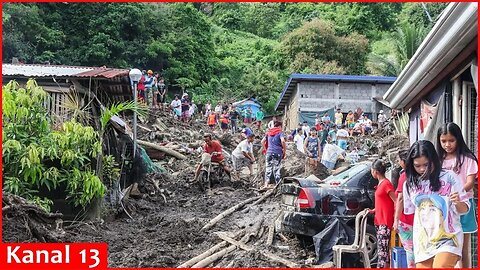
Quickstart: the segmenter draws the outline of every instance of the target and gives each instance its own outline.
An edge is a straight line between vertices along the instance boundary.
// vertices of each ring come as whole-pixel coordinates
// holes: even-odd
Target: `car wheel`
[[[377,249],[377,245],[376,230],[374,226],[370,225],[367,224],[366,233],[366,245],[368,252],[370,260],[371,267],[373,268],[377,263],[377,256],[378,258]]]

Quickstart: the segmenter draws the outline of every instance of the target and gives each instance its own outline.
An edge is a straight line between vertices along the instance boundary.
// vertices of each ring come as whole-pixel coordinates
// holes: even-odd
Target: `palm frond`
[[[108,122],[110,121],[113,116],[118,114],[121,112],[129,110],[133,111],[140,115],[145,117],[147,115],[148,109],[147,105],[146,105],[142,103],[136,103],[133,101],[128,101],[130,102],[125,102],[116,104],[112,104],[110,108],[105,109],[100,118],[101,125],[103,132],[107,126]]]

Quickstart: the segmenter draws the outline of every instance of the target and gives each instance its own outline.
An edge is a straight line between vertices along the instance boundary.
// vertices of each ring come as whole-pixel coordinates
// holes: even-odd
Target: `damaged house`
[[[100,118],[103,108],[122,102],[133,100],[133,98],[129,76],[129,70],[100,67],[89,67],[54,65],[20,64],[2,64],[2,81],[4,85],[13,79],[23,86],[30,79],[34,79],[48,94],[50,98],[44,104],[51,117],[53,126],[56,130],[62,123],[70,118],[72,111],[69,107],[72,103],[76,107],[84,111],[91,116],[86,121],[97,130],[100,130]],[[130,164],[130,167],[122,166],[123,171],[121,184],[126,187],[139,173],[131,166],[133,158],[133,142],[128,131],[127,124],[119,117],[113,117],[111,128],[107,129],[104,139],[104,153],[114,156],[117,162],[121,164]],[[53,210],[61,210],[64,214],[75,213],[76,209],[65,209],[56,207],[67,207],[62,203],[57,203],[63,198],[63,194],[52,194],[55,204]],[[92,209],[89,213],[98,214],[97,209]]]
[[[478,28],[477,3],[451,3],[445,10],[427,36],[396,80],[383,97],[388,104],[392,108],[410,112],[410,122],[409,135],[411,143],[421,139],[427,139],[434,142],[437,128],[445,122],[454,122],[460,126],[468,146],[476,153],[478,148],[478,100],[477,96],[478,78],[477,47]]]
[[[391,108],[400,109],[404,111],[410,111],[409,139],[411,144],[418,140],[425,139],[435,142],[437,128],[446,122],[454,122],[461,127],[463,135],[467,144],[474,153],[478,152],[478,45],[478,3],[451,3],[447,7],[425,39],[400,74],[398,78],[383,97]],[[477,234],[472,235],[472,254],[477,254]],[[472,256],[472,266],[477,267],[477,256]],[[477,186],[475,184],[475,201],[478,206]]]
[[[112,104],[132,100],[133,98],[129,77],[129,70],[101,67],[66,66],[62,65],[19,64],[18,64],[3,64],[2,65],[2,80],[5,85],[11,80],[16,80],[20,85],[24,85],[29,79],[35,79],[38,85],[42,87],[50,95],[50,101],[46,106],[55,122],[56,125],[61,124],[67,116],[67,111],[62,104],[73,94],[77,95],[80,107],[84,107],[88,104],[93,116],[98,116],[100,113],[100,103],[104,106],[109,106]],[[95,102],[89,103],[92,98]]]
[[[306,121],[313,126],[316,113],[322,115],[326,112],[334,119],[334,110],[339,107],[345,115],[349,110],[356,111],[358,107],[373,120],[376,121],[378,111],[387,109],[386,106],[378,101],[386,92],[395,80],[396,77],[371,76],[337,75],[315,74],[291,74],[287,81],[275,107],[275,111],[282,111],[285,128],[290,130],[296,128],[298,124]]]

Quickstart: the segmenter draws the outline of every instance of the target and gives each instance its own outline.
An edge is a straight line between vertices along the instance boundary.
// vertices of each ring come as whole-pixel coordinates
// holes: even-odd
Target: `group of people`
[[[436,148],[432,142],[425,140],[416,141],[410,148],[399,152],[399,162],[403,170],[400,176],[396,191],[391,182],[385,177],[386,165],[382,160],[377,160],[372,164],[371,175],[379,181],[375,193],[375,209],[370,211],[375,215],[374,220],[377,232],[378,258],[378,268],[390,268],[389,246],[392,230],[397,231],[407,255],[407,263],[409,268],[455,268],[471,268],[471,235],[477,231],[477,226],[473,190],[478,169],[478,161],[475,155],[468,147],[465,142],[460,129],[455,123],[447,123],[438,129],[437,135]]]
[[[473,192],[478,168],[476,155],[467,147],[458,124],[448,123],[437,130],[437,149],[431,141],[423,140],[415,142],[410,148],[399,151],[399,163],[402,169],[396,190],[386,175],[387,166],[385,162],[379,159],[372,163],[371,174],[378,182],[375,193],[375,208],[369,211],[375,215],[374,220],[377,234],[378,268],[390,268],[390,239],[393,231],[397,231],[402,244],[406,251],[408,268],[452,268],[456,266],[467,268],[471,267],[471,234],[477,232],[477,225]],[[262,140],[262,153],[266,158],[265,180],[263,189],[270,189],[281,182],[282,160],[286,158],[286,141],[282,128],[282,122],[272,120]],[[237,178],[242,167],[247,167],[253,175],[252,164],[256,161],[253,152],[253,143],[255,136],[252,132],[240,143],[232,153],[233,169]],[[212,161],[222,164],[229,175],[231,171],[225,163],[220,142],[213,140],[211,134],[205,134],[204,152],[212,155]],[[316,130],[312,130],[309,137],[304,140],[303,150],[311,157],[319,157],[322,144],[315,138]],[[195,177],[199,174],[202,164],[197,167]]]
[[[146,71],[142,70],[142,75],[140,79],[137,84],[137,97],[139,101],[144,102],[150,107],[155,108],[163,108],[163,105],[165,102],[167,92],[167,88],[164,81],[156,71],[155,73],[151,70]]]
[[[218,126],[225,133],[230,130],[231,133],[234,134],[240,131],[239,122],[243,121],[243,128],[244,128],[254,122],[257,130],[261,130],[261,127],[264,116],[263,110],[259,110],[253,115],[251,108],[247,107],[242,110],[237,109],[231,102],[229,105],[225,104],[222,106],[220,103],[215,106],[214,110],[212,110],[212,105],[209,101],[205,106],[205,115],[207,119],[207,125],[214,131]]]

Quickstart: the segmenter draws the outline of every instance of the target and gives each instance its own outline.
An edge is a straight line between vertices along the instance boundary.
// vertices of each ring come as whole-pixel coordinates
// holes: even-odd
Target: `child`
[[[305,168],[306,171],[315,170],[316,170],[318,162],[318,160],[320,156],[320,141],[318,137],[317,136],[317,132],[315,129],[311,129],[310,132],[310,136],[305,139],[304,144],[304,152],[307,156],[307,160]]]
[[[401,242],[406,252],[406,259],[408,268],[415,268],[415,264],[413,252],[413,226],[414,214],[404,214],[403,186],[406,179],[406,175],[405,170],[406,166],[406,162],[408,155],[408,149],[406,149],[399,151],[399,164],[402,169],[400,176],[398,180],[398,185],[395,194],[397,198],[394,222],[393,229],[397,231]]]
[[[406,173],[407,179],[403,187],[404,209],[405,214],[415,214],[413,229],[413,243],[416,268],[453,268],[462,255],[463,237],[462,227],[460,221],[460,215],[467,212],[470,207],[468,197],[461,183],[453,172],[442,169],[439,157],[431,141],[421,140],[413,143],[409,151],[406,166]]]
[[[453,171],[458,177],[464,189],[467,193],[470,204],[470,208],[469,212],[461,216],[460,220],[462,225],[464,242],[463,241],[462,258],[458,266],[461,268],[471,268],[471,235],[477,231],[477,218],[475,212],[475,206],[473,198],[473,189],[478,170],[477,159],[473,153],[468,147],[465,142],[460,129],[455,123],[447,123],[438,129],[437,136],[437,151],[443,169]]]
[[[393,184],[385,177],[386,167],[385,163],[382,160],[378,159],[372,163],[371,171],[372,177],[379,181],[375,192],[375,209],[371,212],[375,213],[374,223],[376,228],[377,236],[377,249],[378,259],[377,268],[390,268],[390,245],[391,231],[394,221],[394,206],[395,196]]]

